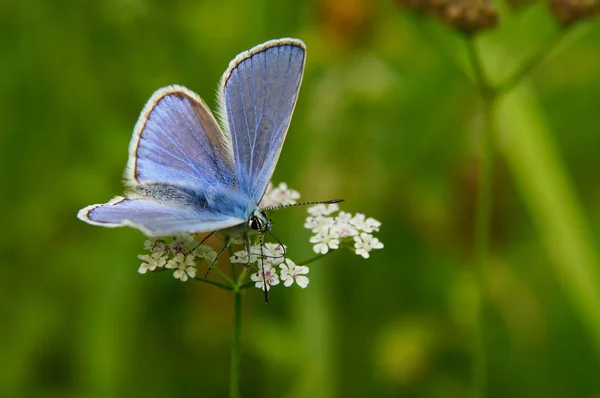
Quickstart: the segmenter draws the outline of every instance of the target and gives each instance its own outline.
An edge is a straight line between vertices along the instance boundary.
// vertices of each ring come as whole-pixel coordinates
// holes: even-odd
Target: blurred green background
[[[274,178],[299,190],[305,200],[345,197],[344,211],[361,211],[384,222],[378,237],[387,245],[367,261],[348,252],[338,252],[311,266],[311,283],[307,290],[274,288],[268,308],[259,290],[248,290],[244,300],[242,386],[245,397],[466,397],[470,395],[476,271],[472,260],[481,106],[471,79],[461,38],[436,21],[416,17],[389,1],[347,0],[292,2],[270,0],[242,1],[177,1],[123,0],[105,1],[34,0],[0,3],[0,180],[2,184],[0,295],[0,397],[216,397],[227,396],[232,303],[230,294],[204,284],[179,282],[167,274],[139,276],[137,270],[144,237],[134,229],[99,229],[76,220],[76,212],[84,206],[105,201],[122,192],[122,174],[133,127],[144,104],[156,88],[175,83],[189,87],[213,106],[217,82],[233,56],[267,39],[290,36],[304,39],[308,49],[306,72],[294,118]],[[489,397],[600,397],[600,320],[592,293],[599,289],[600,185],[598,178],[600,138],[600,23],[590,23],[541,66],[499,112],[495,156],[492,252],[487,268],[486,339]],[[510,13],[502,2],[500,28],[484,34],[478,44],[492,79],[504,77],[557,28],[544,3],[539,2],[519,13]],[[296,261],[311,257],[310,232],[302,227],[305,209],[292,209],[275,214],[275,231]]]

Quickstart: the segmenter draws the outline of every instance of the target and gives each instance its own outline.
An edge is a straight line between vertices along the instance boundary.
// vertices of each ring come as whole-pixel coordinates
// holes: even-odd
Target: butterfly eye
[[[255,230],[259,230],[260,228],[260,224],[257,218],[253,217],[252,217],[249,222],[249,225],[251,229]]]

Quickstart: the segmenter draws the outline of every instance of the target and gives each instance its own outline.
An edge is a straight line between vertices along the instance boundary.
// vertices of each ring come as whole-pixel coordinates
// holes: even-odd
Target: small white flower
[[[163,252],[156,252],[149,255],[147,254],[142,255],[138,255],[138,259],[144,261],[140,266],[138,270],[139,274],[144,274],[148,271],[153,271],[157,268],[161,268],[161,267],[165,266],[167,259]]]
[[[372,218],[368,218],[365,223],[366,225],[365,232],[369,232],[367,233],[374,232],[378,232],[381,225],[381,222],[377,220]]]
[[[176,270],[175,270],[173,275],[176,279],[180,279],[183,282],[187,281],[189,275],[189,278],[193,278],[197,275],[196,274],[197,271],[195,267],[183,267],[183,266]]]
[[[168,261],[166,268],[175,269],[173,276],[177,279],[179,279],[183,282],[187,281],[188,277],[193,278],[196,276],[195,259],[195,255],[189,255],[185,256],[181,253],[178,253],[175,257]]]
[[[302,288],[306,288],[309,282],[309,278],[303,275],[308,274],[309,270],[307,266],[299,266],[293,263],[290,259],[286,259],[284,264],[280,264],[280,277],[283,282],[285,287],[290,287],[295,280],[297,284]]]
[[[269,242],[264,245],[263,250],[263,255],[265,256],[265,260],[269,262],[270,264],[275,265],[281,264],[284,260],[285,246],[278,244]]]
[[[370,233],[375,231],[379,231],[379,227],[381,226],[381,222],[372,218],[366,219],[364,213],[358,213],[348,222],[352,225],[357,229],[364,232]]]
[[[380,249],[384,247],[383,243],[382,243],[375,237],[369,234],[363,232],[358,236],[354,236],[355,244],[355,249],[356,254],[361,256],[364,258],[369,258],[369,252],[374,249]]]
[[[317,216],[313,217],[307,217],[305,221],[304,227],[311,230],[312,232],[316,234],[320,233],[324,233],[333,226],[335,222],[333,217]]]
[[[339,235],[336,231],[330,230],[326,231],[318,234],[310,238],[310,243],[315,243],[313,250],[317,253],[321,254],[325,254],[331,249],[339,249]]]
[[[187,256],[182,253],[177,253],[174,257],[167,261],[165,268],[170,269],[174,269],[179,268],[181,264],[184,264],[190,266],[195,266],[195,256],[192,254],[187,255]]]
[[[188,250],[194,247],[196,241],[192,235],[188,234],[181,234],[183,235],[175,236],[169,246],[171,253],[176,254],[180,253],[184,253]]]
[[[336,217],[336,222],[332,228],[339,235],[340,239],[341,239],[358,235],[358,230],[351,225],[350,223],[342,221],[338,221]]]
[[[266,207],[271,207],[287,205],[291,204],[295,204],[300,197],[300,193],[296,191],[289,188],[286,183],[280,183],[277,187],[273,188],[273,185],[270,183],[261,201],[259,206],[263,208]]]
[[[193,250],[193,255],[195,255],[198,259],[198,261],[205,259],[208,263],[212,263],[215,259],[217,255],[217,254],[210,246],[206,245],[200,245]]]
[[[339,205],[335,203],[331,204],[318,204],[314,206],[312,206],[307,209],[308,213],[314,217],[321,216],[326,216],[331,214],[337,211],[339,211]]]
[[[144,247],[146,250],[154,253],[163,252],[166,250],[166,246],[164,241],[156,239],[149,239],[144,242]]]
[[[340,211],[335,217],[335,222],[338,223],[349,223],[350,221],[353,217],[351,213],[343,212],[345,211]]]
[[[243,250],[233,253],[233,255],[230,259],[230,263],[234,263],[251,264],[256,262],[260,256],[260,246],[251,246],[250,251],[250,261],[248,261],[248,254],[246,250]]]
[[[263,271],[259,269],[257,272],[251,275],[251,280],[255,282],[255,287],[259,288],[259,289],[263,290],[265,285],[266,280],[266,287],[267,291],[270,290],[270,286],[274,286],[279,284],[279,278],[276,272],[276,270],[267,263],[265,263],[264,268],[264,279],[263,276]]]

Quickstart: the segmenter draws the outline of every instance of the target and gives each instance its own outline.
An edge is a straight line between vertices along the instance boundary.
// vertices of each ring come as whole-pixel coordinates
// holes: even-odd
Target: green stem
[[[307,265],[320,259],[332,252],[330,250],[328,253],[324,254],[319,254],[309,259],[302,262],[299,262],[296,264],[301,265]]]
[[[561,28],[546,38],[546,39],[539,47],[537,51],[530,56],[528,60],[524,62],[513,74],[497,87],[496,92],[499,94],[503,94],[511,90],[515,86],[528,74],[536,67],[546,59],[548,55],[552,52],[561,41],[565,35],[567,28]]]
[[[240,376],[241,354],[241,328],[242,306],[242,292],[237,285],[234,291],[233,328],[233,332],[231,354],[230,383],[230,398],[240,398]]]
[[[244,289],[249,288],[255,285],[255,282],[251,281],[245,283],[244,284],[239,286],[239,288],[240,290]]]
[[[221,271],[218,267],[216,263],[215,263],[212,269],[215,273],[229,284],[229,285],[234,286],[236,285],[231,278],[230,278]]]
[[[481,398],[486,396],[486,361],[485,338],[485,294],[486,290],[485,275],[485,267],[488,260],[489,252],[491,217],[491,204],[492,200],[491,191],[493,151],[492,146],[492,112],[496,96],[495,92],[488,83],[484,73],[480,58],[477,52],[472,38],[467,38],[467,47],[477,86],[483,102],[484,110],[484,123],[481,133],[481,154],[478,181],[477,211],[475,225],[475,254],[477,289],[477,298],[475,312],[476,325],[475,329],[473,375],[475,397]]]
[[[478,290],[477,315],[475,367],[475,384],[478,397],[485,397],[486,385],[486,360],[485,341],[486,331],[485,318],[486,274],[485,270],[489,255],[492,199],[492,175],[493,159],[491,122],[493,105],[493,101],[484,101],[484,125],[481,133],[481,155],[479,173],[479,186],[475,232],[475,244],[476,250],[475,259],[477,266],[477,286]]]
[[[484,101],[491,101],[494,95],[494,91],[491,86],[487,83],[488,81],[484,72],[482,63],[477,51],[475,44],[474,38],[469,36],[466,40],[467,52],[470,63],[473,71],[475,82],[477,86],[479,93]]]
[[[232,275],[232,280],[236,280],[236,263],[231,262],[231,258],[233,257],[233,250],[231,246],[231,244],[228,248],[229,261],[230,263]]]
[[[243,284],[241,287],[240,285],[246,278],[247,273],[249,268],[246,266],[244,266],[244,267],[240,273],[240,274],[237,280],[237,283],[240,288],[242,288]]]
[[[226,285],[219,282],[214,281],[201,277],[197,276],[192,279],[213,285],[225,290],[232,291],[234,287]]]

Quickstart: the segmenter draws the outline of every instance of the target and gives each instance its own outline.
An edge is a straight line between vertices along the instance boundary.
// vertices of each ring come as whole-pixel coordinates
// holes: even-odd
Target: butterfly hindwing
[[[131,226],[139,229],[149,236],[167,236],[175,234],[191,232],[208,232],[230,227],[243,223],[244,220],[223,215],[216,215],[203,214],[194,209],[187,207],[176,207],[163,204],[153,199],[130,199],[122,197],[117,197],[107,203],[89,206],[79,211],[78,218],[91,224],[109,227]]]
[[[295,39],[280,39],[267,42],[237,56],[230,64],[221,81],[220,100],[220,114],[231,137],[235,162],[235,174],[239,190],[246,195],[256,204],[260,201],[278,160],[296,102],[303,74],[305,58],[305,47],[302,41]]]

